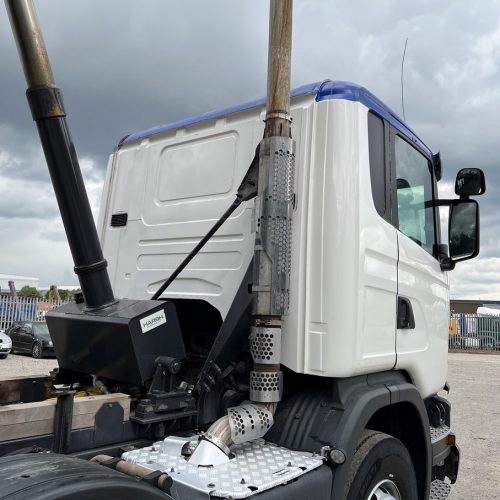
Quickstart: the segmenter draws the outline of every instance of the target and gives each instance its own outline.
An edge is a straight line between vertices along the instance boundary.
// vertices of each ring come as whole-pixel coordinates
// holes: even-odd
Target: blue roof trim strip
[[[211,111],[201,115],[181,120],[168,124],[156,126],[149,129],[131,134],[122,140],[121,144],[126,144],[133,141],[171,130],[182,128],[207,120],[214,120],[235,113],[250,109],[254,107],[266,105],[267,98],[264,98],[223,109]],[[317,94],[322,82],[308,84],[295,89],[291,93],[291,97],[309,94]]]
[[[315,98],[317,102],[336,99],[360,102],[378,114],[430,155],[432,155],[431,151],[401,119],[386,105],[364,87],[350,82],[325,80],[326,81],[309,84],[300,87],[291,91],[291,97],[295,97],[310,94],[316,94]],[[119,146],[168,131],[186,127],[203,121],[214,120],[222,117],[266,104],[266,98],[264,98],[227,108],[208,112],[198,116],[181,120],[168,124],[157,126],[131,134],[120,142]]]
[[[355,83],[342,81],[330,81],[328,80],[323,82],[316,96],[316,101],[319,102],[325,100],[339,99],[360,102],[378,114],[416,144],[427,153],[432,156],[432,152],[404,122],[403,120],[378,98],[365,88]]]

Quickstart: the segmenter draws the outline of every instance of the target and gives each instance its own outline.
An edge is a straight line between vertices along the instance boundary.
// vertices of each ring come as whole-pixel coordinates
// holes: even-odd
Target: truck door
[[[446,376],[446,352],[447,346],[448,290],[447,276],[441,269],[435,254],[440,238],[438,209],[431,205],[436,196],[436,184],[432,163],[424,153],[404,137],[393,130],[391,135],[392,151],[391,167],[395,178],[395,217],[398,236],[398,297],[396,306],[397,320],[396,348],[397,358],[396,368],[407,369],[419,387],[431,393],[441,388]]]
[[[371,189],[375,213],[371,216],[369,211],[360,211],[366,218],[362,223],[361,240],[364,246],[364,263],[362,277],[364,281],[363,294],[363,302],[365,309],[362,349],[363,362],[372,368],[378,363],[393,367],[396,362],[395,340],[394,305],[397,293],[397,270],[398,252],[396,231],[392,223],[391,216],[390,163],[390,124],[371,111],[368,115],[368,129]]]

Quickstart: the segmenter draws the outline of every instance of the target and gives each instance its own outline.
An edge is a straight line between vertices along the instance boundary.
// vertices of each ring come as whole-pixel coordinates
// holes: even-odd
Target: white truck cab
[[[292,134],[296,145],[293,196],[289,309],[283,317],[281,345],[260,344],[264,350],[280,349],[284,392],[265,440],[290,449],[323,454],[334,468],[331,489],[320,498],[348,499],[367,498],[410,499],[447,498],[450,489],[443,479],[456,480],[460,455],[450,428],[450,404],[436,394],[446,386],[449,307],[448,271],[459,261],[477,256],[479,246],[478,204],[468,196],[484,193],[484,176],[479,169],[463,169],[457,176],[456,191],[461,200],[437,200],[437,183],[441,177],[441,162],[403,121],[364,87],[348,82],[328,80],[300,87],[291,93]],[[237,370],[243,370],[248,335],[257,216],[255,198],[241,204],[185,267],[179,265],[215,224],[238,194],[263,134],[266,101],[261,100],[138,132],[124,138],[110,157],[98,225],[104,256],[108,258],[111,283],[118,296],[133,299],[157,298],[168,276],[177,276],[159,297],[175,304],[188,350],[204,357],[203,367],[196,375],[193,390],[199,401],[198,425],[209,425],[240,400],[247,390],[232,377]],[[439,212],[440,205],[451,206],[447,241],[442,241]],[[393,439],[397,439],[402,461],[395,469],[389,466]],[[323,482],[331,479],[307,474],[306,489]],[[382,466],[372,481],[365,482],[368,467]],[[144,455],[131,454],[125,459],[137,463]],[[385,458],[377,462],[380,449]]]
[[[267,111],[262,100],[129,135],[121,141],[110,158],[98,231],[94,224],[60,92],[56,86],[31,0],[6,2],[28,86],[27,97],[42,144],[82,292],[72,301],[48,312],[46,318],[59,366],[49,377],[9,381],[9,394],[0,398],[2,404],[19,399],[25,403],[4,407],[10,417],[0,444],[0,498],[61,500],[68,498],[108,499],[223,500],[254,497],[258,500],[445,500],[458,473],[459,451],[450,428],[450,404],[436,393],[446,386],[448,287],[446,273],[459,261],[475,257],[479,248],[479,210],[471,196],[485,192],[484,174],[478,169],[462,169],[457,175],[455,200],[437,200],[436,182],[441,178],[441,162],[394,113],[363,87],[351,83],[326,81],[300,87],[289,96],[292,2],[271,1]],[[29,425],[15,438],[29,404],[54,410],[45,427]],[[438,209],[449,205],[448,244],[442,243]],[[75,390],[95,395],[80,399],[76,414]],[[75,427],[75,414],[86,422]]]
[[[291,110],[296,151],[295,201],[293,221],[290,311],[284,322],[281,363],[295,372],[326,377],[348,377],[394,369],[405,370],[424,398],[436,393],[445,385],[447,369],[448,295],[447,273],[441,269],[438,251],[441,241],[438,208],[428,205],[437,198],[436,178],[432,152],[390,109],[363,87],[347,82],[326,81],[300,87],[292,93]],[[265,104],[262,100],[136,133],[125,138],[110,158],[99,222],[102,247],[110,263],[110,278],[119,297],[145,298],[153,294],[225,210],[236,193],[263,133]],[[225,318],[254,253],[254,200],[242,204],[161,297],[172,299],[198,299],[208,302]],[[409,304],[414,319],[411,325],[398,327],[396,319],[402,300]]]

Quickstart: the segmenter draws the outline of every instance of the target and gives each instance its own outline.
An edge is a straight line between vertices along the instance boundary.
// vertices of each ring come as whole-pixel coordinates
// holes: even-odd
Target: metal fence
[[[50,302],[44,299],[33,297],[16,297],[9,295],[0,296],[0,331],[5,330],[11,326],[16,321],[30,321],[43,320],[46,313],[51,309],[61,304],[61,302],[54,301]]]
[[[470,351],[485,351],[500,352],[500,310],[498,316],[489,316],[478,314],[452,314],[450,318],[449,333],[449,348]]]
[[[449,328],[449,348],[455,350],[500,352],[500,316],[488,316],[477,314],[460,314],[451,314]],[[30,321],[43,320],[45,315],[49,310],[63,303],[54,300],[50,302],[44,299],[32,297],[15,297],[8,295],[0,296],[0,331],[6,330],[16,321]]]

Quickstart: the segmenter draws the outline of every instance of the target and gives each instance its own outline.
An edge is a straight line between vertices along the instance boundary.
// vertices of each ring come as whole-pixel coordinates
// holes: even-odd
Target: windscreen
[[[430,161],[411,145],[400,137],[396,136],[395,146],[397,189],[398,229],[419,245],[432,254],[435,239],[434,228],[433,190],[432,174]]]

